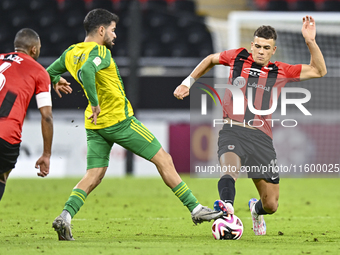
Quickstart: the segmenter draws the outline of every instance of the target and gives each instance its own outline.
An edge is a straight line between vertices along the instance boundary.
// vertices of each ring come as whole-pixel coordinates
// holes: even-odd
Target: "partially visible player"
[[[15,52],[0,54],[0,201],[4,192],[7,179],[10,173],[15,166],[19,153],[21,140],[22,126],[31,98],[35,94],[38,108],[41,114],[41,124],[43,139],[43,151],[42,155],[36,162],[35,167],[41,171],[36,174],[41,177],[46,177],[49,173],[52,139],[53,135],[53,120],[51,108],[50,79],[48,74],[44,68],[36,61],[39,57],[41,45],[38,34],[30,28],[23,28],[15,36],[14,44]]]
[[[314,19],[310,16],[305,16],[303,20],[302,33],[311,55],[310,64],[291,65],[277,61],[273,63],[269,61],[276,50],[275,42],[277,38],[276,30],[269,26],[261,26],[254,32],[254,40],[251,44],[251,54],[244,48],[229,50],[207,56],[182,83],[174,92],[175,98],[182,99],[189,95],[189,90],[191,85],[214,66],[219,64],[230,66],[230,72],[228,84],[234,85],[241,80],[244,85],[241,89],[243,93],[245,102],[247,102],[247,88],[251,88],[253,92],[253,104],[255,109],[260,110],[270,109],[272,104],[272,88],[278,88],[278,97],[282,87],[288,82],[304,80],[322,77],[327,73],[326,65],[322,54],[315,40],[316,32]],[[276,155],[272,140],[271,122],[266,120],[271,119],[271,115],[254,115],[247,106],[243,115],[233,115],[233,96],[227,88],[223,102],[223,117],[227,122],[219,133],[218,146],[218,153],[219,161],[223,169],[237,169],[237,172],[226,172],[220,179],[218,183],[218,189],[221,200],[216,201],[214,205],[215,210],[221,210],[226,214],[234,214],[235,185],[241,166],[255,166],[259,169],[263,166],[276,166]],[[266,226],[262,215],[273,214],[278,209],[279,189],[279,174],[274,172],[260,173],[249,173],[248,176],[252,178],[260,196],[260,200],[252,199],[249,202],[253,223],[253,229],[256,235],[266,235]],[[261,127],[255,127],[244,124],[251,120],[259,121],[253,125],[258,126],[263,123]]]
[[[87,136],[87,170],[85,175],[73,190],[61,214],[53,221],[53,228],[57,231],[59,240],[74,240],[70,226],[71,220],[84,203],[87,197],[99,184],[105,175],[109,162],[110,152],[114,142],[155,164],[164,182],[190,211],[194,224],[215,219],[222,215],[222,212],[217,212],[203,206],[199,203],[186,184],[182,181],[175,168],[170,155],[166,153],[154,135],[139,121],[133,115],[133,109],[125,94],[124,86],[116,64],[109,50],[114,44],[116,36],[115,31],[118,20],[118,16],[103,9],[94,9],[87,14],[84,21],[84,27],[86,31],[85,41],[71,46],[47,69],[56,90],[63,87],[60,82],[65,84],[65,80],[61,80],[60,75],[67,71],[80,83],[84,90],[89,102],[88,106],[85,112],[85,125]]]

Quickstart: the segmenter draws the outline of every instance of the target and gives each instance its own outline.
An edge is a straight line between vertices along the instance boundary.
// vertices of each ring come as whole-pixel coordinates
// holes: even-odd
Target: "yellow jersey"
[[[126,97],[123,83],[117,66],[111,55],[111,52],[104,46],[100,45],[95,42],[84,42],[72,45],[55,61],[47,69],[53,84],[57,83],[60,79],[60,75],[67,71],[71,74],[76,81],[81,85],[89,102],[85,112],[85,129],[100,129],[108,127],[120,122],[133,115],[133,110],[129,101]],[[91,105],[96,106],[99,104],[101,111],[97,119],[97,125],[91,123],[92,119],[88,119],[92,114]]]

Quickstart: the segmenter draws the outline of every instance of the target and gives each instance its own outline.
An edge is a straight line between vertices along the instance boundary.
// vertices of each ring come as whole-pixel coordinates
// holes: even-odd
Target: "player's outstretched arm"
[[[174,96],[178,99],[184,100],[183,99],[183,98],[189,95],[189,91],[194,82],[210,70],[214,66],[221,63],[219,63],[220,53],[215,53],[217,54],[213,54],[209,55],[201,61],[187,78],[183,80],[182,84],[177,87],[174,92]]]
[[[52,107],[50,106],[46,106],[39,108],[41,115],[41,124],[43,139],[43,152],[42,156],[38,159],[34,167],[40,170],[41,171],[37,173],[38,176],[43,177],[47,176],[49,174],[50,160],[52,143],[53,135],[53,124]]]
[[[54,89],[58,96],[61,98],[62,96],[60,92],[65,93],[63,94],[68,94],[72,93],[72,88],[70,87],[70,83],[65,79],[62,77],[61,76],[59,82],[55,83],[53,86]]]
[[[323,77],[327,72],[325,61],[322,53],[315,40],[316,35],[316,31],[315,20],[310,16],[304,16],[303,19],[303,23],[301,31],[311,55],[311,60],[309,65],[303,64],[300,76],[300,80],[304,80]]]

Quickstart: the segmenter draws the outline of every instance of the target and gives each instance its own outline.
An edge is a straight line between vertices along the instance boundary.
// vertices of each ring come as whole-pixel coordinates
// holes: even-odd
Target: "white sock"
[[[71,219],[72,219],[70,214],[67,210],[63,210],[61,214],[61,216],[67,223],[71,223]]]
[[[251,212],[252,216],[256,218],[257,220],[259,215],[256,213],[255,208],[255,204],[252,208]]]
[[[198,211],[202,209],[200,208],[204,207],[200,204],[198,205],[193,209],[192,214],[194,214]]]
[[[225,206],[228,207],[234,208],[233,207],[233,205],[229,202],[225,202]],[[228,205],[229,203],[229,206]]]

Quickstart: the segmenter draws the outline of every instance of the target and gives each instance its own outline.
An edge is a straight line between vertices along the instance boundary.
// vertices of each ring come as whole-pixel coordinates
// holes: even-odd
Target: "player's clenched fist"
[[[178,99],[183,100],[183,98],[189,95],[189,88],[187,86],[183,85],[179,85],[175,90],[174,92],[174,96]]]

